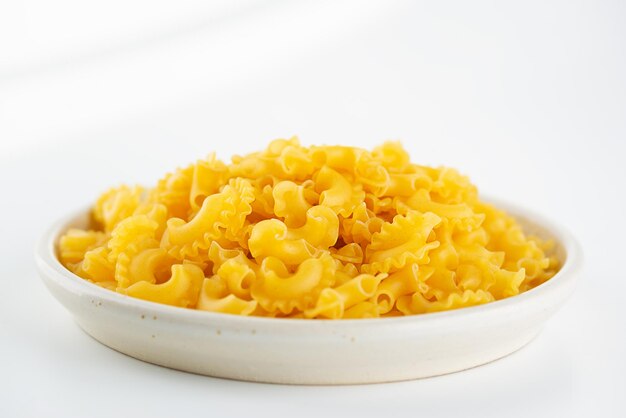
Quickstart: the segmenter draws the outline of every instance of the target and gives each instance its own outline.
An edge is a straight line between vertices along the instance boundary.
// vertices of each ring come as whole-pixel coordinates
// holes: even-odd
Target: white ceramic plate
[[[550,280],[534,289],[517,296],[479,306],[438,313],[392,318],[330,321],[245,317],[177,308],[124,296],[93,285],[70,272],[56,259],[56,245],[61,234],[70,227],[84,227],[87,218],[86,211],[58,222],[42,238],[36,249],[36,260],[40,274],[50,291],[74,316],[78,324],[89,334],[102,343],[118,351],[141,360],[176,369],[212,376],[253,381],[298,384],[343,384],[397,381],[445,374],[471,368],[503,357],[521,348],[537,335],[545,322],[562,304],[571,293],[582,266],[582,255],[578,244],[570,234],[550,221],[528,211],[498,202],[493,203],[517,217],[527,231],[545,238],[553,238],[557,244],[556,253],[563,263],[562,269]]]

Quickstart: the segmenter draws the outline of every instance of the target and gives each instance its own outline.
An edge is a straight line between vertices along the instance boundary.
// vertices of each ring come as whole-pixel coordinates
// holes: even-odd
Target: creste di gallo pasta
[[[451,168],[434,168],[413,164],[399,142],[387,142],[371,151],[347,146],[301,146],[297,138],[273,140],[264,151],[234,157],[229,165],[211,156],[165,176],[152,188],[122,186],[107,191],[94,203],[90,229],[70,229],[61,237],[58,247],[59,260],[72,272],[90,282],[125,295],[173,306],[231,314],[312,319],[372,318],[419,314],[477,305],[517,295],[550,279],[559,268],[558,260],[549,254],[550,243],[526,235],[514,218],[480,199],[475,185]]]

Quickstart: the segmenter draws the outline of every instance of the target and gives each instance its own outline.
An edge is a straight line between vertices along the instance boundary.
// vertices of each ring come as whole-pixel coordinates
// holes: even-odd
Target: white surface
[[[97,29],[80,46],[66,46],[62,31],[70,27],[78,38],[86,31],[79,26],[84,13],[62,5],[45,13],[45,20],[64,23],[41,28],[24,25],[44,2],[34,0],[27,11],[7,11],[11,2],[0,3],[1,29],[9,20],[13,31],[0,36],[0,235],[2,298],[0,308],[0,416],[165,416],[193,414],[277,416],[286,413],[302,416],[361,412],[372,416],[421,413],[427,416],[625,416],[626,370],[624,237],[626,232],[624,185],[626,145],[626,89],[625,2],[587,1],[472,2],[400,3],[267,2],[221,18],[219,26],[200,8],[170,17],[166,7],[156,18],[141,13],[150,3],[134,6],[135,14],[151,21],[140,32],[152,40],[144,44]],[[222,157],[253,148],[271,138],[299,133],[304,143],[335,142],[368,146],[387,138],[403,139],[416,162],[457,166],[487,193],[522,204],[563,221],[580,240],[586,255],[586,274],[570,302],[555,315],[535,342],[504,360],[455,375],[411,382],[355,387],[290,387],[242,383],[185,374],[142,363],[105,348],[81,332],[66,311],[49,295],[35,273],[32,251],[37,237],[50,223],[68,210],[90,202],[104,188],[122,181],[150,184],[165,171],[216,149]],[[46,39],[59,54],[54,62],[32,49]],[[122,6],[114,6],[106,17],[113,23],[128,16]],[[209,23],[172,35],[167,28],[191,26],[197,20]],[[100,48],[102,38],[111,41],[109,50]]]
[[[536,337],[547,321],[570,296],[582,271],[583,259],[579,245],[570,233],[549,220],[515,206],[495,202],[497,206],[517,217],[527,233],[555,243],[555,254],[561,265],[559,272],[547,282],[519,296],[475,307],[433,314],[403,317],[332,321],[242,317],[171,307],[117,294],[88,282],[68,271],[57,259],[57,242],[69,228],[88,228],[90,211],[84,210],[57,221],[39,240],[35,255],[39,273],[51,293],[74,317],[84,331],[107,346],[138,359],[175,369],[206,375],[248,381],[294,384],[354,384],[391,382],[442,375],[468,369],[500,359],[520,349]]]

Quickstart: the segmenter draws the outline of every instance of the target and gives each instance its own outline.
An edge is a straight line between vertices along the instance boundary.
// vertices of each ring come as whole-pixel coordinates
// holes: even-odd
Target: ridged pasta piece
[[[331,247],[331,255],[336,259],[342,262],[360,265],[363,261],[364,257],[364,254],[361,246],[355,243],[350,243],[340,248]]]
[[[283,222],[276,219],[265,220],[258,223],[252,229],[248,244],[252,256],[259,261],[267,257],[275,257],[288,264],[298,264],[319,254],[321,250],[326,250],[337,241],[339,222],[335,213],[329,208],[321,206],[316,206],[308,209],[306,222],[302,227],[290,229]]]
[[[160,248],[149,248],[140,252],[132,257],[129,264],[126,276],[124,277],[124,281],[118,280],[119,287],[126,287],[140,281],[145,281],[151,283],[161,282],[164,276],[174,263],[174,259],[170,257],[164,249]]]
[[[442,220],[437,216],[431,213],[421,214],[413,211],[405,216],[399,215],[394,218],[392,223],[385,223],[380,232],[373,234],[371,243],[366,250],[366,256],[367,264],[363,264],[363,270],[372,273],[381,272],[385,273],[402,268],[406,264],[413,262],[423,262],[429,251],[439,246],[439,242],[426,242],[431,230]]]
[[[193,170],[193,174],[189,194],[189,205],[194,214],[200,209],[205,198],[218,192],[220,188],[226,181],[229,177],[228,167],[222,162],[216,159],[215,153],[210,153],[206,160],[201,160],[196,163]]]
[[[397,300],[402,296],[412,294],[416,292],[425,292],[429,289],[426,281],[433,273],[433,269],[427,266],[421,268],[417,263],[413,263],[407,265],[383,280],[378,287],[373,297],[373,302],[377,305],[379,314],[385,314],[391,311],[394,307]]]
[[[389,172],[377,159],[367,153],[360,153],[354,166],[355,181],[362,184],[365,192],[377,197],[379,197],[387,193],[389,186]]]
[[[448,295],[444,300],[438,301],[431,301],[425,298],[418,291],[411,296],[403,296],[399,298],[396,306],[400,312],[406,315],[410,315],[449,310],[478,305],[490,302],[496,299],[491,294],[482,290],[475,291],[467,290],[462,293],[453,293]]]
[[[302,262],[294,273],[290,273],[286,265],[279,258],[269,257],[264,259],[259,270],[257,278],[251,288],[251,295],[267,312],[278,311],[288,315],[295,309],[302,311],[306,310],[313,304],[321,290],[332,285],[333,274],[335,267],[333,259],[328,254],[324,254],[319,258],[310,258]]]
[[[277,183],[273,188],[272,193],[274,200],[274,206],[273,213],[277,216],[284,218],[284,223],[289,227],[299,227],[305,224],[307,220],[307,211],[313,207],[312,201],[317,201],[318,196],[311,187],[313,183],[310,181],[300,185],[288,180]]]
[[[190,200],[190,193],[193,180],[194,164],[187,167],[177,169],[174,173],[169,173],[163,178],[159,180],[156,186],[150,193],[148,201],[161,204],[167,208],[169,217],[187,219],[191,211]]]
[[[389,173],[404,173],[413,170],[414,168],[410,161],[410,157],[399,141],[386,141],[381,145],[374,148],[371,154],[374,159],[387,169]]]
[[[341,236],[345,242],[350,243],[352,242],[361,245],[362,247],[368,245],[371,241],[372,235],[380,231],[385,223],[383,219],[377,217],[375,213],[367,208],[365,202],[362,203],[356,207],[351,217],[341,220]]]
[[[321,157],[317,156],[300,146],[296,138],[294,138],[296,143],[291,143],[283,148],[280,153],[279,158],[282,170],[285,174],[287,178],[300,181],[310,178],[314,172],[322,166],[323,160]]]
[[[360,274],[349,281],[335,288],[325,288],[321,292],[314,308],[304,311],[305,317],[311,318],[318,317],[322,317],[332,319],[338,319],[343,317],[345,310],[361,302],[363,302],[373,296],[379,283],[387,274],[380,274],[376,276],[368,274]]]
[[[242,249],[238,248],[225,248],[215,241],[211,243],[211,244],[208,250],[208,261],[212,263],[212,270],[215,275],[218,269],[226,262],[231,259],[237,259],[237,262],[252,265],[252,261],[246,257]]]
[[[242,260],[246,257],[241,254],[239,256],[229,259],[222,264],[221,264],[216,273],[224,282],[229,292],[238,297],[247,300],[251,300],[250,289],[256,280],[257,266],[251,263]]]
[[[251,315],[257,308],[257,302],[253,300],[245,300],[238,297],[234,294],[228,294],[228,285],[222,276],[217,275],[211,278],[204,278],[197,304],[196,309],[215,312],[239,315]]]
[[[155,236],[157,230],[159,226],[158,223],[150,219],[145,215],[133,215],[120,222],[111,233],[111,237],[107,244],[110,251],[109,255],[109,259],[113,261],[117,260],[121,254],[135,254],[145,248],[156,248],[159,244]]]
[[[142,251],[146,249],[159,247],[159,243],[155,236],[156,232],[159,227],[158,223],[150,219],[145,215],[133,215],[118,223],[114,230],[111,233],[111,238],[108,243],[108,258],[110,262],[115,263],[115,279],[119,288],[124,288],[132,283],[130,276],[130,268],[133,258]]]
[[[228,239],[235,238],[244,226],[246,216],[252,212],[250,204],[254,198],[252,187],[247,180],[238,179],[231,182],[219,193],[210,196],[205,199],[201,208],[194,218],[187,222],[181,219],[175,218],[169,219],[167,223],[167,229],[163,238],[165,246],[169,246],[171,255],[178,259],[197,256],[199,251],[207,250],[213,241],[224,235]]]
[[[397,214],[396,206],[396,202],[393,198],[389,197],[378,197],[371,193],[366,193],[364,200],[367,208],[368,209],[377,215],[377,217],[381,218],[387,221],[391,218]]]
[[[335,213],[344,217],[349,217],[355,209],[364,198],[365,194],[359,185],[352,184],[340,173],[327,166],[323,166],[318,172],[315,178],[315,182],[316,190],[319,194],[319,204],[331,208]]]
[[[124,289],[118,289],[118,291],[126,295],[164,304],[189,308],[194,308],[198,300],[199,295],[204,278],[204,274],[201,268],[193,264],[177,264],[172,266],[171,270],[172,274],[169,280],[160,284],[155,284],[144,281],[137,282]]]
[[[76,264],[72,271],[79,276],[98,284],[103,283],[115,283],[114,289],[117,285],[115,279],[115,263],[111,262],[108,257],[109,251],[106,247],[97,247],[86,252],[83,259],[80,263]]]
[[[158,226],[155,231],[154,235],[157,240],[160,240],[165,230],[168,212],[167,208],[163,204],[149,203],[143,203],[138,206],[133,213],[133,216],[138,215],[144,215],[150,220],[156,222]]]
[[[478,193],[476,187],[471,183],[467,177],[460,174],[456,170],[449,168],[442,168],[437,170],[428,168],[425,170],[430,171],[431,176],[434,180],[430,191],[431,199],[437,202],[449,204],[457,204],[465,202],[472,205],[477,202]]]
[[[83,260],[87,251],[105,243],[108,237],[104,232],[89,230],[82,230],[74,228],[68,230],[61,238],[59,242],[59,255],[60,261],[64,264],[76,264]]]
[[[92,211],[94,220],[102,225],[105,232],[109,232],[114,229],[117,224],[129,216],[132,215],[136,208],[140,205],[142,196],[144,192],[143,188],[136,186],[134,187],[122,186],[118,188],[112,188],[101,196],[96,202]]]

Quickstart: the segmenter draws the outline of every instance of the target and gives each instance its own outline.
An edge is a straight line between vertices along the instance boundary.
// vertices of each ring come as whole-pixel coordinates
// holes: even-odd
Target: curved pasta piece
[[[103,283],[114,283],[116,287],[115,276],[115,264],[108,259],[109,250],[105,247],[97,247],[86,252],[82,261],[74,266],[72,271],[79,276],[98,284]]]
[[[285,224],[289,227],[295,227],[302,226],[307,220],[307,212],[313,206],[310,200],[317,201],[318,195],[310,187],[313,182],[307,182],[299,185],[291,181],[281,181],[275,185],[272,191],[274,202],[273,213],[277,216],[284,218]]]
[[[171,255],[178,259],[197,256],[199,251],[208,249],[212,242],[224,234],[227,239],[235,238],[237,234],[244,226],[246,216],[252,212],[250,204],[254,198],[252,187],[247,180],[238,179],[228,184],[221,192],[210,196],[205,199],[200,210],[190,222],[175,218],[169,219],[167,223],[167,229],[163,237],[163,245],[170,248],[169,251]]]
[[[391,311],[394,307],[397,300],[402,296],[412,294],[416,292],[426,292],[429,288],[425,281],[433,274],[433,269],[425,266],[421,268],[418,264],[414,263],[407,265],[401,269],[381,281],[372,300],[377,304],[379,314],[385,314]]]
[[[492,294],[494,298],[501,299],[516,295],[520,293],[520,287],[525,278],[525,270],[521,269],[518,271],[508,271],[503,269],[499,269],[494,273],[495,279],[495,283],[489,289],[490,294]]]
[[[133,215],[119,222],[115,228],[111,233],[111,237],[107,244],[108,250],[107,258],[109,262],[115,265],[115,272],[114,277],[118,287],[124,288],[130,284],[129,273],[130,265],[133,257],[142,251],[149,248],[157,248],[159,244],[155,236],[156,232],[159,227],[158,223],[150,219],[145,215]]]
[[[373,212],[379,217],[381,218],[385,216],[385,213],[389,213],[394,211],[396,205],[396,201],[389,197],[378,197],[371,193],[366,193],[364,200],[367,208]]]
[[[251,315],[257,308],[257,302],[253,300],[244,300],[238,297],[234,294],[228,294],[228,289],[222,278],[218,276],[219,277],[207,278],[204,279],[196,307],[196,309],[214,312],[241,315]]]
[[[325,250],[337,241],[339,222],[335,213],[330,209],[323,206],[314,206],[307,211],[307,222],[300,228],[289,229],[283,222],[276,219],[265,220],[256,224],[252,229],[248,244],[251,254],[255,259],[260,260],[266,257],[276,257],[288,264],[298,264],[319,254],[321,249]]]
[[[238,257],[229,259],[222,264],[217,270],[216,274],[224,281],[228,290],[234,295],[241,299],[250,300],[250,289],[256,280],[256,269],[251,266],[252,263],[247,263],[241,260],[245,257],[241,253]]]
[[[88,251],[105,243],[109,236],[102,231],[84,230],[73,228],[67,231],[61,238],[59,241],[59,255],[60,261],[64,264],[73,264],[78,263],[84,259],[85,255]]]
[[[137,282],[126,288],[118,288],[118,292],[134,297],[159,303],[188,308],[194,308],[198,300],[199,295],[204,278],[204,274],[201,268],[193,264],[187,263],[181,264],[173,265],[171,269],[172,274],[170,279],[164,283],[160,284],[155,284],[144,281]]]
[[[411,296],[403,296],[398,299],[397,304],[397,309],[405,315],[409,315],[441,311],[473,306],[490,302],[495,298],[488,292],[481,290],[474,291],[467,290],[462,293],[455,293],[448,295],[443,301],[430,301],[422,296],[418,291]]]
[[[313,159],[326,166],[332,169],[352,172],[359,158],[365,151],[361,149],[347,146],[314,146],[310,148],[310,150]]]
[[[359,268],[354,264],[349,262],[343,263],[335,258],[335,268],[333,282],[335,287],[339,286],[349,281],[360,274]]]
[[[367,192],[372,194],[377,197],[382,196],[388,192],[390,176],[388,170],[377,160],[368,153],[360,153],[354,167],[355,180],[359,183],[363,184],[363,189]]]
[[[436,214],[441,217],[443,222],[450,225],[453,230],[473,231],[480,227],[485,219],[485,215],[480,213],[475,213],[471,207],[467,203],[449,204],[435,202],[431,200],[430,196],[425,189],[419,190],[406,200],[406,205],[412,209],[422,212],[431,212]]]
[[[363,302],[373,296],[379,283],[387,274],[380,274],[376,276],[368,274],[362,274],[335,288],[325,288],[321,292],[314,308],[310,309],[304,311],[305,317],[311,318],[318,317],[323,317],[331,319],[338,319],[343,317],[345,310],[361,302]]]
[[[349,243],[342,247],[337,249],[331,247],[331,255],[336,259],[344,263],[359,264],[363,262],[364,255],[361,246],[355,243]]]
[[[144,191],[144,189],[138,186],[133,187],[122,186],[118,188],[113,188],[101,195],[95,204],[92,212],[94,220],[102,225],[105,232],[109,232],[113,230],[117,224],[127,217],[132,215],[136,208],[140,205]]]
[[[313,304],[322,288],[331,286],[335,265],[333,259],[328,254],[324,254],[319,258],[309,258],[300,264],[295,273],[290,273],[282,261],[273,257],[269,257],[263,260],[257,279],[252,285],[251,292],[253,299],[257,300],[262,308],[269,312],[278,311],[288,315],[295,309],[303,311]]]
[[[111,233],[111,237],[107,244],[110,251],[108,257],[113,262],[117,261],[121,255],[131,256],[146,248],[156,248],[159,244],[155,236],[159,227],[158,223],[150,219],[145,215],[133,215],[119,222],[115,228]]]
[[[456,270],[456,281],[458,284],[458,288],[462,290],[476,290],[482,287],[483,283],[483,273],[481,269],[475,265],[467,263],[463,263],[465,264],[460,264]]]
[[[201,160],[196,163],[193,170],[193,174],[189,194],[189,202],[192,212],[195,213],[200,209],[205,198],[218,192],[220,188],[227,180],[229,176],[228,167],[223,163],[216,159],[215,153],[210,153],[206,160]]]
[[[303,238],[291,239],[288,238],[289,232],[287,227],[283,222],[276,219],[272,219],[259,222],[253,227],[248,244],[252,256],[259,261],[267,257],[280,257],[280,259],[289,264],[298,264],[314,257],[318,254],[319,250]]]
[[[273,157],[275,158],[281,156],[285,150],[291,147],[299,148],[300,144],[299,140],[297,136],[293,136],[287,140],[282,138],[273,140],[269,143],[265,150],[262,154],[266,157]]]
[[[160,240],[165,230],[166,226],[168,211],[166,207],[162,204],[154,203],[144,203],[137,207],[137,209],[133,212],[133,216],[136,215],[145,215],[149,219],[159,224],[155,231],[155,239]]]
[[[337,215],[330,209],[324,206],[314,206],[309,209],[306,214],[306,222],[302,227],[289,230],[288,235],[288,239],[304,239],[311,244],[316,247],[327,249],[329,247],[335,244],[338,236],[339,222]]]
[[[377,318],[381,316],[378,305],[369,301],[364,301],[357,304],[350,308],[345,310],[342,318],[347,319],[354,319]]]
[[[230,260],[233,259],[240,263],[243,263],[250,266],[252,265],[252,261],[248,259],[241,249],[237,248],[234,249],[224,248],[217,242],[215,241],[211,243],[208,252],[208,259],[213,265],[212,269],[214,274],[216,274],[218,269],[225,263]]]
[[[389,196],[408,197],[413,196],[416,192],[427,191],[432,187],[432,180],[424,171],[415,171],[417,172],[405,173],[395,173],[389,175],[389,182],[385,194]],[[425,212],[429,210],[422,210]]]
[[[294,180],[303,180],[311,177],[312,174],[323,165],[323,158],[310,152],[299,145],[290,144],[283,148],[279,157],[282,171],[285,173],[285,177]]]
[[[453,169],[444,167],[437,170],[429,169],[434,178],[430,192],[432,200],[442,203],[451,204],[467,203],[472,206],[478,199],[478,193],[476,187],[471,183],[467,177],[462,175],[457,171]]]
[[[368,245],[372,239],[372,235],[380,231],[385,223],[383,219],[377,217],[376,214],[367,208],[365,203],[361,202],[355,209],[351,217],[341,220],[341,235],[344,241],[349,243],[352,242],[364,246]]]
[[[279,158],[284,151],[290,147],[300,147],[298,137],[293,137],[289,139],[278,139],[270,142],[266,149],[262,152],[251,153],[245,156],[235,156],[232,158],[233,164],[229,167],[232,176],[253,179],[259,178],[267,173],[272,173],[279,178],[284,179],[292,179],[284,169]]]
[[[382,145],[375,147],[372,151],[372,157],[388,170],[391,173],[403,173],[412,169],[413,167],[410,161],[409,154],[404,149],[399,141],[385,141]]]
[[[363,201],[365,194],[359,185],[353,185],[342,175],[328,166],[323,166],[317,173],[315,177],[315,188],[319,195],[319,204],[331,208],[335,213],[344,217],[349,217],[357,206]]]
[[[394,269],[398,269],[411,262],[423,262],[429,251],[440,246],[438,241],[430,242],[426,241],[433,228],[442,220],[430,212],[422,214],[412,212],[404,216],[398,215],[394,217],[393,222],[384,224],[380,232],[373,234],[371,243],[366,249],[366,259],[368,263],[363,265],[363,270],[372,273],[380,272],[387,273]]]
[[[128,263],[121,263],[118,261],[116,268],[116,279],[119,287],[124,288],[140,281],[144,281],[150,283],[156,283],[162,281],[157,277],[163,277],[171,268],[174,263],[174,258],[173,260],[163,248],[148,248],[130,257]]]
[[[244,300],[239,298],[233,294],[231,294],[219,299],[210,299],[201,294],[200,298],[197,305],[197,309],[202,310],[230,314],[247,316],[252,314],[257,309],[257,302],[253,300]]]
[[[254,200],[251,202],[252,212],[248,218],[253,222],[257,222],[274,217],[274,209],[275,205],[273,193],[273,186],[270,184],[263,184],[260,181],[252,182],[254,189]]]
[[[157,186],[150,192],[149,201],[162,204],[167,208],[169,217],[186,219],[191,211],[189,196],[193,180],[194,164],[184,168],[179,168],[173,173],[169,173],[163,178],[158,181]]]

